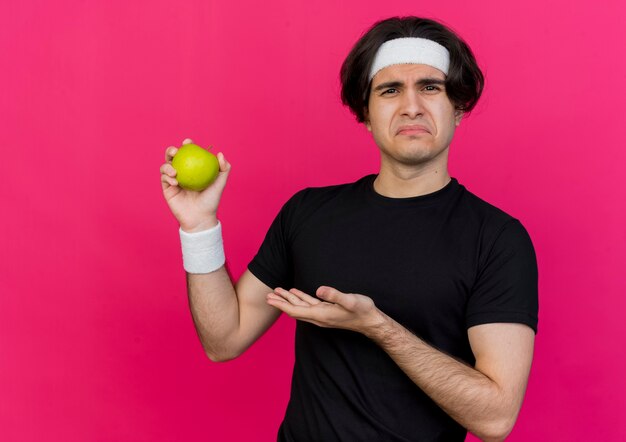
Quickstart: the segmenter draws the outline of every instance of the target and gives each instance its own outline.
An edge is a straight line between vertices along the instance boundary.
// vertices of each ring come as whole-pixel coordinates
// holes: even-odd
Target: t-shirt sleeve
[[[248,265],[248,269],[260,280],[268,286],[272,288],[281,287],[289,290],[293,284],[293,263],[291,254],[290,237],[290,233],[297,203],[303,191],[300,191],[291,197],[282,207],[270,226],[260,247],[256,255]]]
[[[536,256],[532,242],[525,228],[517,219],[513,219],[505,224],[495,239],[480,267],[476,280],[468,301],[466,316],[467,328],[484,323],[507,322],[522,323],[528,325],[537,333],[538,315],[538,273]]]

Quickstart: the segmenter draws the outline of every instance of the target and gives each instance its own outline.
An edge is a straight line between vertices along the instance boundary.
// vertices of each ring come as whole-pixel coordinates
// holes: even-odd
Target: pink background
[[[540,277],[540,317],[534,362],[524,405],[510,440],[626,440],[626,356],[623,350],[626,285],[624,281],[626,208],[622,171],[626,158],[624,123],[626,63],[620,52],[626,37],[626,9],[619,1],[430,2],[400,1],[394,3],[357,0],[312,2],[154,1],[63,1],[5,0],[0,3],[0,133],[2,144],[0,242],[0,435],[2,441],[71,441],[274,440],[288,399],[293,356],[294,321],[285,316],[242,357],[226,364],[214,364],[204,356],[189,313],[176,222],[163,199],[159,178],[165,148],[187,138],[225,153],[233,167],[220,210],[227,256],[236,278],[254,255],[273,217],[287,198],[302,187],[344,183],[378,171],[378,151],[368,132],[340,105],[338,69],[353,44],[374,21],[394,15],[414,15],[438,18],[453,27],[471,45],[486,76],[486,91],[474,113],[460,125],[450,151],[450,173],[471,191],[521,220],[531,234],[538,257]]]

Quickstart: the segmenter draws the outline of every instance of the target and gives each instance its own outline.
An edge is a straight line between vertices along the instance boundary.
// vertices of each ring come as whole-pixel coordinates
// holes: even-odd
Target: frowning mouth
[[[421,125],[404,125],[406,126],[401,126],[398,130],[397,135],[414,135],[424,133],[430,133],[427,128]]]

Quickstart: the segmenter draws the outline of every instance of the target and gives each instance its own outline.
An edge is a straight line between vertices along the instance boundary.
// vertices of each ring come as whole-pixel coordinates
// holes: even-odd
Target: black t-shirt
[[[377,175],[368,175],[353,183],[301,190],[287,201],[273,222],[258,252],[247,268],[269,287],[297,288],[313,296],[320,285],[331,286],[343,292],[362,294],[371,297],[377,307],[430,345],[473,366],[475,361],[468,339],[467,328],[479,324],[497,322],[524,323],[537,332],[538,297],[536,256],[529,234],[518,220],[472,194],[454,178],[443,188],[431,194],[407,198],[389,198],[376,193],[372,184]],[[282,441],[464,441],[467,431],[449,416],[413,382],[378,345],[360,333],[341,329],[325,328],[297,320],[295,344],[295,359],[290,400],[277,438]]]

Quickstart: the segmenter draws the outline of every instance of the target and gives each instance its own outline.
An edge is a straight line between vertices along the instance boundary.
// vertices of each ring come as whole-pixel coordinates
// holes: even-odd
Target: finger
[[[166,149],[165,158],[166,162],[171,162],[172,158],[173,158],[178,150],[175,146],[170,146]]]
[[[292,318],[312,323],[321,327],[330,327],[328,320],[328,310],[315,306],[301,306],[295,305],[274,294],[270,293],[267,297],[266,302],[271,305],[277,308]]]
[[[342,293],[338,290],[331,287],[325,286],[321,286],[317,289],[316,294],[319,298],[332,303],[338,304],[348,309],[352,309],[354,306],[354,301],[351,294]]]
[[[266,295],[266,299],[289,304],[289,302],[282,297],[277,295],[273,293],[269,293]]]
[[[226,160],[222,152],[218,152],[217,156],[220,168],[220,172],[229,172],[231,167],[230,163]]]
[[[291,316],[290,309],[293,306],[289,302],[285,300],[281,297],[271,293],[266,296],[266,302],[270,305]]]
[[[305,302],[311,305],[316,305],[320,303],[321,301],[297,289],[293,288],[288,291],[294,294],[300,299]]]
[[[277,295],[271,293],[267,295],[266,302],[271,305],[277,308],[291,317],[295,319],[311,319],[311,310],[310,306],[306,306],[295,305],[281,297]]]
[[[177,186],[178,184],[177,180],[176,179],[171,177],[164,174],[162,174],[161,177],[162,187],[164,190],[171,186]]]
[[[165,174],[171,177],[175,177],[177,173],[176,169],[169,163],[164,163],[160,168],[160,170],[161,174]]]
[[[194,142],[191,139],[187,138],[184,140],[183,140],[182,144],[184,145],[186,144],[190,144]]]
[[[310,304],[302,300],[295,294],[283,289],[279,287],[274,290],[274,292],[276,295],[281,297],[290,303],[296,306],[301,306],[306,307],[310,306]]]

